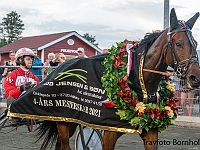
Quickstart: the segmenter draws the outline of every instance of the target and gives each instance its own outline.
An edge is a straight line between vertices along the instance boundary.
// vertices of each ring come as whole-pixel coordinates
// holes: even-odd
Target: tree
[[[89,33],[87,33],[82,36],[84,38],[94,45],[98,47],[99,44],[94,42],[96,42],[95,36],[89,35]]]
[[[2,28],[0,28],[0,47],[2,47],[7,44],[7,42],[5,38],[4,33]]]
[[[22,31],[24,30],[24,26],[23,21],[19,18],[21,17],[17,12],[13,11],[10,13],[5,15],[7,16],[2,19],[2,23],[0,23],[0,35],[1,33],[0,42],[1,42],[0,45],[3,45],[2,41],[3,42],[5,42],[5,45],[19,39],[20,38],[21,38]]]

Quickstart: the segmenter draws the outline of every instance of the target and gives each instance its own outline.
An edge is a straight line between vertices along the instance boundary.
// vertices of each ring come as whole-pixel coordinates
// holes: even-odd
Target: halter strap
[[[172,55],[172,61],[173,66],[172,66],[176,72],[179,77],[184,78],[186,78],[185,77],[187,73],[189,64],[194,63],[198,63],[198,57],[196,51],[195,52],[196,46],[194,40],[194,39],[191,35],[191,31],[190,29],[184,21],[179,21],[181,28],[170,32],[170,28],[168,28],[168,34],[167,32],[168,38],[168,45],[171,49]],[[190,43],[192,47],[192,49],[191,54],[189,58],[181,61],[178,58],[178,54],[175,52],[174,47],[172,43],[172,41],[174,37],[178,32],[186,32],[186,34]],[[192,53],[193,51],[196,56],[195,59],[192,55]]]

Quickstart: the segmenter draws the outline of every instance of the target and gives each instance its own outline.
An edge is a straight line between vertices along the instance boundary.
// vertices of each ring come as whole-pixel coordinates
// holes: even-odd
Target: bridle
[[[187,72],[189,69],[189,64],[195,63],[199,63],[198,58],[198,56],[196,51],[196,47],[197,45],[192,35],[192,33],[190,29],[187,24],[183,21],[179,21],[179,28],[181,29],[176,29],[170,32],[170,27],[168,30],[168,34],[167,32],[168,37],[168,41],[167,50],[169,46],[170,50],[171,48],[172,60],[172,66],[170,67],[174,68],[175,71],[177,76],[183,79],[187,78],[186,77]],[[178,57],[178,53],[177,53],[174,48],[173,41],[172,43],[174,36],[179,32],[185,32],[188,38],[192,48],[190,57],[185,59],[185,60],[180,61]],[[194,53],[195,55],[195,56],[193,55]]]

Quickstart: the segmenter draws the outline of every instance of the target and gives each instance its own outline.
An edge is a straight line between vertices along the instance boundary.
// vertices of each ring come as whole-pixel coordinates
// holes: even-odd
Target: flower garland
[[[135,51],[138,45],[136,42],[131,42],[127,40],[122,41],[124,42],[116,43],[117,47],[113,46],[109,49],[109,53],[102,63],[105,68],[105,70],[101,79],[102,81],[102,85],[106,91],[109,101],[103,103],[106,108],[110,108],[114,107],[118,109],[117,115],[119,115],[121,120],[127,120],[133,126],[146,129],[146,131],[152,128],[158,128],[158,131],[161,131],[165,129],[170,125],[174,123],[174,121],[177,117],[178,110],[176,106],[177,99],[174,94],[175,88],[174,84],[172,82],[168,81],[164,78],[161,79],[160,84],[159,96],[160,95],[159,105],[150,103],[146,104],[138,101],[138,97],[135,91],[131,90],[128,84],[131,83],[127,77],[127,72],[128,54],[126,50],[127,44],[133,44],[133,48],[129,49],[133,52]]]

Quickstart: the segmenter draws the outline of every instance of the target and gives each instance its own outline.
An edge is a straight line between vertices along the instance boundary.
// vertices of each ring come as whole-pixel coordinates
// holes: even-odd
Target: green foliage
[[[109,101],[113,102],[118,110],[116,114],[120,116],[120,119],[128,121],[133,126],[145,129],[147,131],[152,128],[158,128],[159,132],[165,129],[170,125],[173,124],[177,116],[176,98],[174,97],[173,90],[168,89],[167,87],[173,87],[172,82],[166,82],[165,78],[162,78],[159,85],[160,89],[159,93],[160,97],[160,104],[151,104],[153,103],[145,104],[142,102],[137,102],[137,94],[131,89],[127,90],[121,89],[120,85],[121,83],[119,82],[127,76],[127,70],[128,56],[126,50],[126,43],[134,43],[135,47],[135,42],[129,42],[128,40],[123,40],[125,41],[115,44],[118,46],[113,46],[109,49],[109,53],[102,63],[105,68],[105,70],[101,79],[102,81],[102,85],[106,91]],[[132,98],[128,97],[124,97],[123,93],[131,92]],[[127,79],[123,86],[128,86],[128,83],[130,83],[129,79]],[[133,47],[132,51],[134,52],[136,49]]]
[[[2,47],[8,44],[5,38],[0,38],[0,47]]]
[[[2,23],[0,23],[0,30],[1,38],[0,36],[1,42],[2,43],[10,43],[21,38],[22,31],[24,30],[24,26],[23,21],[19,18],[21,17],[17,12],[13,11],[12,12],[8,14],[2,19]]]
[[[89,33],[85,33],[82,37],[84,38],[97,47],[98,47],[99,44],[94,42],[96,42],[95,36],[89,35]]]

